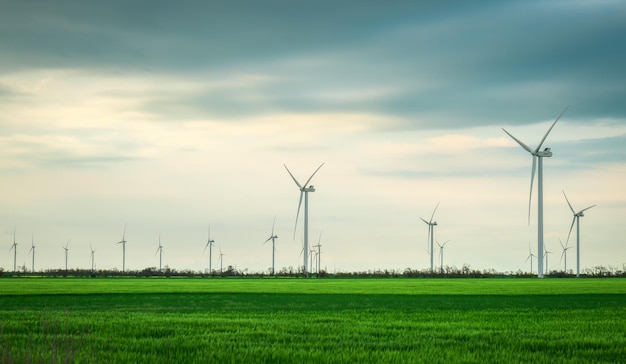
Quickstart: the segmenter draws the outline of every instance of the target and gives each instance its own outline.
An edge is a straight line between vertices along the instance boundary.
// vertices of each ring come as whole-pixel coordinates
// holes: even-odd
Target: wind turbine
[[[440,272],[443,273],[443,251],[445,246],[449,241],[449,240],[441,244],[437,241],[437,245],[438,245],[440,249],[439,253],[440,257]]]
[[[533,271],[532,266],[533,266],[532,263],[533,262],[532,258],[537,256],[533,254],[530,247],[530,243],[529,245],[529,255],[526,260],[527,262],[530,258],[531,269],[530,267],[530,271],[531,275]]]
[[[219,250],[220,254],[219,253],[220,269],[220,275],[223,274],[223,256],[226,255],[222,253],[221,248],[220,246]]]
[[[162,259],[163,247],[161,244],[161,231],[159,234],[159,245],[155,253],[156,256],[156,253],[160,253],[159,256],[159,272],[162,272]]]
[[[272,231],[270,237],[262,244],[264,244],[271,240],[272,242],[272,266],[271,275],[273,276],[275,273],[275,241],[278,237],[278,236],[274,234],[274,228],[275,224],[276,216],[275,216],[272,227]]]
[[[209,274],[212,274],[212,247],[214,244],[214,240],[211,239],[210,234],[210,225],[209,223],[208,232],[208,238],[207,243],[205,246],[203,253],[205,252],[207,247],[209,247]]]
[[[68,240],[65,247],[62,248],[65,250],[65,267],[66,273],[68,270],[68,251],[69,251],[68,247],[69,243],[69,238]]]
[[[552,252],[547,250],[546,246],[544,244],[544,248],[545,266],[545,272],[549,274],[548,261],[548,255],[554,253]]]
[[[559,237],[559,241],[562,248],[562,252],[561,259],[562,261],[564,258],[564,271],[567,275],[567,250],[571,248],[572,247],[567,246],[567,241],[565,247],[562,243],[561,239]]]
[[[123,250],[123,265],[122,272],[125,272],[125,246],[127,241],[125,239],[125,232],[127,225],[128,224],[125,224],[123,232],[123,237],[121,241],[117,242],[117,244],[122,244]]]
[[[321,231],[319,236],[317,245],[313,246],[313,248],[317,248],[316,256],[317,264],[317,273],[319,276],[321,265],[321,240],[322,232],[324,231]]]
[[[304,271],[305,277],[309,269],[307,265],[308,263],[308,192],[315,192],[315,189],[313,185],[309,185],[309,183],[313,177],[319,170],[324,164],[323,162],[313,173],[306,182],[302,185],[300,184],[287,167],[288,166],[284,165],[285,168],[296,184],[300,190],[300,196],[294,229],[294,240],[295,238],[296,228],[299,215],[300,208],[302,203],[303,195],[305,200],[304,209]]]
[[[552,157],[551,149],[547,147],[540,151],[541,146],[556,123],[558,121],[568,108],[568,105],[552,124],[535,150],[533,150],[521,141],[515,137],[503,128],[502,130],[514,140],[523,148],[533,156],[533,160],[531,177],[528,220],[530,225],[530,211],[532,196],[532,189],[535,175],[535,171],[538,163],[538,178],[537,176],[538,186],[537,191],[538,197],[538,252],[543,251],[543,191],[543,157]],[[538,277],[543,279],[543,257],[539,252],[538,263]]]
[[[568,235],[566,243],[567,246],[575,221],[577,228],[577,242],[576,247],[577,261],[576,276],[579,277],[580,257],[580,233],[579,218],[584,216],[583,212],[597,205],[590,206],[577,212],[573,208],[568,199],[564,191],[563,192],[564,196],[567,202],[569,207],[573,214],[573,218]]]
[[[31,270],[34,274],[35,270],[34,266],[35,258],[35,254],[34,237],[34,232],[32,235],[31,246],[31,248],[29,252],[30,253],[32,254],[32,266]]]
[[[91,253],[90,257],[91,269],[93,273],[95,270],[95,251],[90,243],[90,247]]]
[[[13,249],[14,251],[14,267],[13,272],[16,272],[16,249],[17,245],[16,240],[16,228],[14,231],[14,238],[13,243],[10,249],[9,250]]]
[[[433,222],[433,219],[436,211],[438,207],[439,203],[438,203],[433,211],[433,212],[429,221],[427,221],[424,219],[420,217],[421,220],[428,225],[428,237],[430,241],[430,243],[428,251],[430,255],[430,271],[432,274],[434,267],[434,256],[433,252],[434,248],[434,226],[437,226],[437,221]]]

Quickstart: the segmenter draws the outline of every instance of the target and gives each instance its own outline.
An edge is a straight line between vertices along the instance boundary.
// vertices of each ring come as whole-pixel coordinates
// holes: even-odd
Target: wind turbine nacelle
[[[537,152],[537,156],[540,157],[551,157],[553,154],[550,148],[546,148],[542,151]]]
[[[304,189],[304,192],[315,192],[315,190],[314,186],[310,185],[312,186],[308,186],[310,187]]]

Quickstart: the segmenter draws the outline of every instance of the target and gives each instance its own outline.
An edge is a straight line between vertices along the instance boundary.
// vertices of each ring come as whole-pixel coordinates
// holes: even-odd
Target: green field
[[[406,363],[429,362],[472,362],[479,363],[542,362],[561,363],[626,362],[626,279],[252,279],[171,279],[163,278],[71,279],[21,278],[0,280],[0,353],[2,362],[102,362],[203,363],[215,362],[260,363],[330,363],[353,362]]]

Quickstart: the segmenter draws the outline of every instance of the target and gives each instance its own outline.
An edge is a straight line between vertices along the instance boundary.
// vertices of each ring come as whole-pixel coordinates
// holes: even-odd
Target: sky
[[[534,149],[559,114],[569,106],[543,144],[555,154],[544,160],[544,226],[549,270],[564,268],[559,238],[565,243],[573,216],[563,195],[564,190],[576,211],[595,204],[581,219],[581,269],[602,265],[622,269],[626,261],[626,148],[626,3],[622,1],[332,1],[5,1],[0,16],[0,240],[0,267],[12,271],[14,233],[18,266],[31,267],[31,245],[35,245],[35,270],[64,268],[67,243],[69,268],[90,268],[91,245],[97,269],[122,269],[122,248],[118,244],[126,227],[126,269],[158,267],[159,234],[163,248],[163,264],[178,270],[208,269],[208,228],[215,243],[212,267],[231,266],[251,272],[269,271],[273,249],[267,240],[275,217],[276,268],[302,265],[303,211],[296,226],[299,191],[283,165],[303,184],[320,164],[325,163],[311,181],[317,191],[309,194],[309,242],[321,245],[321,266],[330,272],[430,268],[427,221],[436,205],[434,239],[445,243],[444,265],[503,271],[530,271],[529,249],[537,255],[537,218],[536,181],[529,224],[529,192],[532,157],[502,131],[502,127]],[[575,249],[567,250],[568,270],[574,268]],[[575,227],[568,245],[576,243]],[[438,246],[433,259],[439,264]]]

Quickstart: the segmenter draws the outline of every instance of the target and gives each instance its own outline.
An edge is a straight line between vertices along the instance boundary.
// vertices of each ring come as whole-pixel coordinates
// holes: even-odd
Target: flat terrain
[[[244,362],[248,363],[303,362],[327,363],[350,362],[476,362],[496,362],[623,363],[626,356],[626,279],[620,279],[379,279],[248,279],[86,278],[80,279],[19,278],[0,280],[0,359],[4,362]]]

